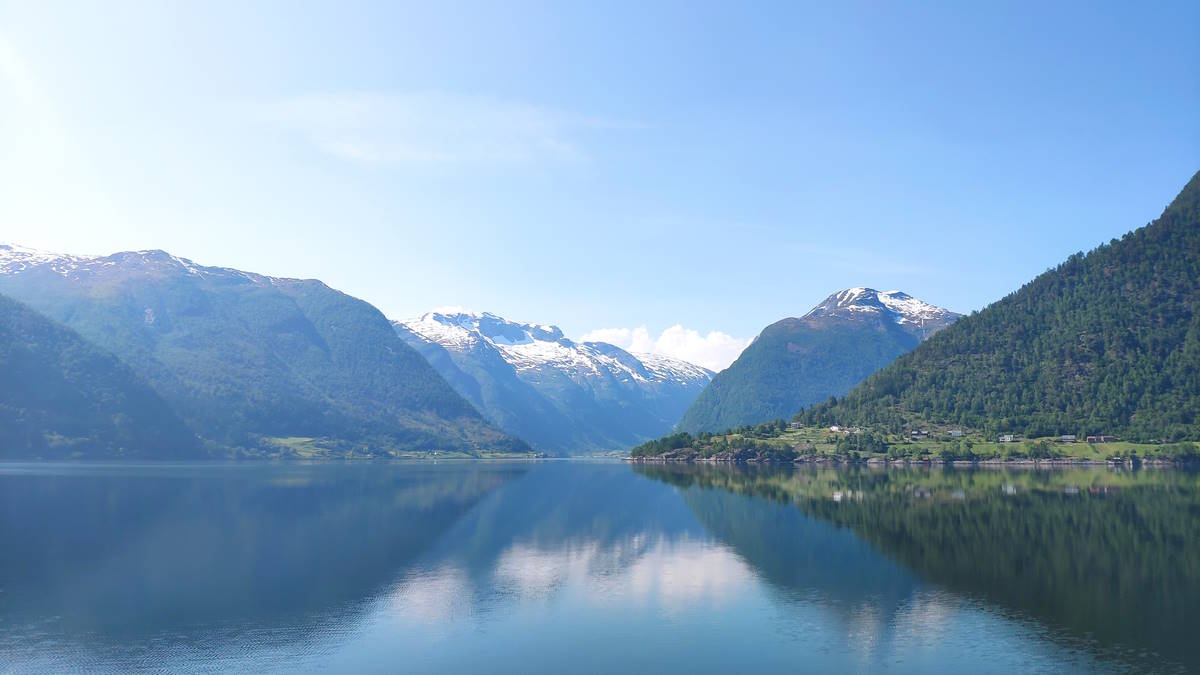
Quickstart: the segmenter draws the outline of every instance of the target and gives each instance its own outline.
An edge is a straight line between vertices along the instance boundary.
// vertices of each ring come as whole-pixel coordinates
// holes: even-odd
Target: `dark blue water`
[[[1200,484],[1190,472],[806,471],[634,466],[613,463],[535,462],[426,464],[0,465],[0,672],[169,670],[176,671],[514,672],[1103,671],[1200,669],[1194,630],[1200,623]]]

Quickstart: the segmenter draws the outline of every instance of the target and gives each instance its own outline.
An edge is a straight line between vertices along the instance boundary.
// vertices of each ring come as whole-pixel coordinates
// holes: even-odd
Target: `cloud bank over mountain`
[[[719,371],[729,366],[751,342],[751,338],[739,338],[717,330],[706,333],[677,324],[664,330],[655,338],[644,325],[634,328],[602,328],[591,331],[579,338],[581,342],[591,341],[611,343],[632,352],[656,353],[676,358],[699,365],[714,371]]]

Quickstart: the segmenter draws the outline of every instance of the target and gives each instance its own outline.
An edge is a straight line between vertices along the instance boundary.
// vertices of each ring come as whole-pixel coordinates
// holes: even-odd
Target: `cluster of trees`
[[[897,430],[916,417],[957,424],[993,433],[1010,430],[1031,437],[1071,434],[1113,433],[1131,441],[1200,439],[1200,286],[1200,177],[1198,173],[1157,221],[1084,255],[1079,253],[993,305],[964,318],[874,375],[843,398],[803,409],[795,419],[811,425],[854,424]]]
[[[725,429],[724,436],[737,435],[748,438],[776,438],[788,430],[788,423],[784,418],[757,424],[747,424]],[[713,434],[709,432],[700,432],[699,435],[711,437]]]
[[[835,453],[840,454],[887,453],[889,446],[884,436],[871,432],[862,432],[839,435],[835,443]]]
[[[788,423],[784,420],[777,420],[755,425],[746,425],[727,429],[721,434],[703,431],[693,435],[687,432],[679,432],[641,444],[630,451],[633,457],[652,457],[679,450],[690,449],[700,456],[710,456],[725,452],[744,452],[762,455],[794,456],[794,452],[788,447],[770,441],[776,439],[788,429]]]
[[[1054,446],[1044,440],[1030,441],[1020,444],[1006,444],[998,454],[975,453],[975,443],[969,439],[961,439],[956,441],[941,444],[935,449],[926,446],[914,445],[892,445],[887,450],[887,459],[934,460],[947,462],[952,461],[974,461],[984,459],[1051,459],[1063,456]]]
[[[697,441],[690,433],[680,432],[657,439],[652,440],[637,446],[631,450],[631,455],[635,457],[660,455],[671,451],[694,447]]]

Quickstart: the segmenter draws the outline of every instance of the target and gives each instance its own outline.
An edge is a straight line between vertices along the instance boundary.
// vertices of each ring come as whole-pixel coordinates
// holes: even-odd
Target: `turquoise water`
[[[1191,636],[1200,622],[1200,485],[1195,474],[1175,471],[988,471],[760,470],[554,461],[521,463],[411,463],[142,465],[6,464],[0,472],[0,672],[173,670],[178,671],[512,672],[1103,671],[1200,669],[1200,652]]]

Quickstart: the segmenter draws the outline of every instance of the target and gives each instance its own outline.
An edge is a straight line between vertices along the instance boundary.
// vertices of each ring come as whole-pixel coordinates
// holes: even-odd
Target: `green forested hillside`
[[[440,450],[473,453],[487,451],[525,450],[529,447],[491,427],[426,361],[399,338],[377,308],[316,281],[272,278],[221,268],[202,267],[159,251],[121,253],[102,258],[14,258],[0,276],[0,291],[7,292],[117,355],[168,401],[201,436],[220,445],[246,449],[299,448],[307,452],[324,449],[382,454],[398,451]]]
[[[1157,220],[1089,253],[1075,255],[1012,294],[944,330],[871,377],[839,401],[818,405],[801,412],[796,418],[814,424],[871,424],[896,428],[916,419],[953,423],[993,431],[1012,431],[1033,437],[1060,433],[1117,435],[1133,440],[1200,438],[1200,242],[1200,173],[1196,174]]]
[[[202,454],[196,438],[165,402],[118,359],[87,342],[75,332],[52,321],[12,299],[0,295],[0,458],[10,459],[79,457],[92,459],[114,457],[190,458]]]

